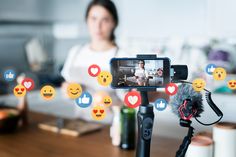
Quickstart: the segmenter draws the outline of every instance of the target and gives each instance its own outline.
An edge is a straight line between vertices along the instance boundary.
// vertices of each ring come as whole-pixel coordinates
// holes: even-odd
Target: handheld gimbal
[[[148,95],[148,91],[156,91],[156,88],[152,88],[148,87],[146,88],[142,88],[138,89],[140,92],[142,100],[137,116],[138,124],[138,137],[136,153],[136,157],[149,157],[150,155],[150,148],[152,135],[152,131],[154,122],[154,118],[153,105],[149,104]],[[170,76],[172,80],[186,80],[188,75],[188,70],[186,65],[172,65],[170,71]],[[137,59],[154,59],[158,57],[155,55],[137,55]]]

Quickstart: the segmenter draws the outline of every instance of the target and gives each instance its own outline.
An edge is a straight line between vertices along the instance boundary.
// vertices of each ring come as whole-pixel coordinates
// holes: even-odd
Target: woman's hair
[[[143,64],[144,65],[145,65],[145,61],[143,60],[139,60],[138,63],[142,62]]]
[[[116,28],[118,25],[119,20],[117,10],[115,4],[110,0],[92,0],[89,4],[86,11],[86,17],[85,15],[86,20],[87,20],[89,13],[89,12],[93,6],[101,6],[107,10],[111,15],[112,16],[115,23],[115,26],[111,33],[110,40],[113,42],[115,42],[115,36],[114,32]]]

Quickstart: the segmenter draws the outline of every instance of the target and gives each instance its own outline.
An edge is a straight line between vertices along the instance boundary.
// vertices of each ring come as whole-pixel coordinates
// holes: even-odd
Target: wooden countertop
[[[37,125],[38,123],[54,118],[50,116],[37,113],[30,113],[30,125],[26,128],[21,129],[17,132],[13,134],[0,135],[0,156],[3,157],[67,157],[135,157],[135,151],[128,151],[122,150],[118,147],[114,147],[111,143],[111,140],[109,136],[109,128],[107,127],[98,132],[82,136],[77,138],[68,136],[55,134],[38,129]],[[178,148],[181,141],[174,139],[167,138],[163,137],[153,137],[152,141],[151,152],[151,157],[174,157],[175,153]]]

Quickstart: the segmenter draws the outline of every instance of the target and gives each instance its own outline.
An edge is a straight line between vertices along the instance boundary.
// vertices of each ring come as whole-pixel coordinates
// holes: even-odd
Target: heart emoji
[[[170,86],[166,89],[171,93],[173,93],[175,91],[175,87],[174,86]]]
[[[131,108],[135,108],[139,106],[141,103],[141,97],[139,92],[135,91],[130,91],[132,92],[128,92],[125,96],[124,101],[127,106]]]
[[[98,68],[91,68],[91,73],[95,75],[97,74],[98,70]]]
[[[93,77],[97,77],[101,71],[100,67],[98,65],[94,64],[90,66],[89,66],[88,70],[88,74]]]
[[[28,89],[32,86],[32,83],[30,82],[24,82],[24,86]]]
[[[92,111],[96,114],[98,111],[99,110],[94,110]]]
[[[26,78],[22,81],[22,85],[27,89],[25,90],[29,91],[33,90],[34,86],[34,81],[30,78]]]
[[[138,97],[136,96],[129,96],[128,98],[129,104],[130,102],[133,106],[138,100]]]
[[[171,95],[171,96],[176,94],[178,90],[178,86],[174,83],[170,83],[166,85],[165,90],[166,94]]]

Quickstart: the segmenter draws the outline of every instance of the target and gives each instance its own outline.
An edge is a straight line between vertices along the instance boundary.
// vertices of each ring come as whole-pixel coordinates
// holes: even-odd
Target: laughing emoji
[[[93,118],[93,119],[98,120],[103,120],[105,118],[106,114],[105,108],[102,106],[96,105],[98,106],[94,106],[91,113]]]
[[[112,81],[112,76],[110,72],[106,71],[102,71],[102,73],[101,71],[97,77],[98,83],[103,86],[108,86]]]
[[[192,86],[193,88],[196,92],[200,92],[205,88],[206,84],[206,83],[203,79],[199,78],[200,79],[196,79],[192,82]]]
[[[52,86],[48,85],[47,85],[42,88],[41,89],[40,93],[42,98],[45,100],[51,100],[55,97],[55,93],[56,93],[54,88]]]
[[[69,98],[74,99],[79,98],[82,93],[82,89],[81,85],[80,85],[76,83],[71,83],[67,88],[67,93],[69,97]]]
[[[17,85],[13,90],[14,95],[17,97],[24,97],[26,94],[26,88],[22,85]]]
[[[224,80],[225,79],[227,74],[225,69],[220,67],[216,68],[213,72],[213,78],[216,80],[221,81],[219,80]]]
[[[106,96],[103,98],[103,102],[106,107],[108,107],[112,104],[112,100],[110,96]]]

